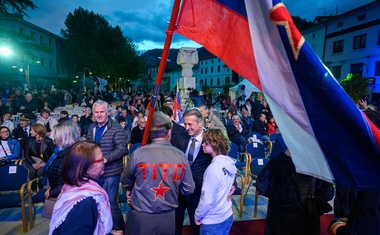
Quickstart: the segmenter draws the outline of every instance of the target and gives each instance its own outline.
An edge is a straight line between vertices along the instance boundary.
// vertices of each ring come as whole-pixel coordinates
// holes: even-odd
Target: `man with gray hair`
[[[123,171],[123,158],[126,153],[126,136],[122,127],[110,118],[109,115],[110,110],[107,102],[98,99],[93,105],[92,109],[95,120],[94,124],[91,124],[88,130],[86,140],[95,142],[100,145],[105,161],[104,173],[100,178],[104,180],[104,184],[103,187],[107,193],[110,203],[113,221],[113,230],[124,230],[124,220],[117,201],[117,194],[120,181],[120,175]]]
[[[204,127],[207,128],[219,128],[225,130],[227,129],[225,127],[218,117],[216,117],[210,109],[205,105],[200,105],[199,108],[204,118]]]

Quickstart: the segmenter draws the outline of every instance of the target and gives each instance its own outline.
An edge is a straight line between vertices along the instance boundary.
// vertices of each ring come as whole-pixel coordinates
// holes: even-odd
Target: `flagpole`
[[[156,82],[155,87],[153,93],[151,97],[151,105],[150,105],[146,128],[145,128],[142,142],[142,146],[146,145],[148,138],[148,137],[150,130],[151,122],[154,112],[154,110],[156,106],[157,98],[159,94],[160,86],[162,82],[162,78],[164,73],[169,52],[172,39],[176,25],[178,15],[180,7],[181,0],[175,0],[174,3],[168,29],[165,33],[166,33],[166,38],[162,54],[156,79]]]

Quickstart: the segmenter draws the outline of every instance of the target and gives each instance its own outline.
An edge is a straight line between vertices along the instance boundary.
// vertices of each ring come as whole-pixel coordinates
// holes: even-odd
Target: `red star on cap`
[[[288,35],[289,41],[296,61],[298,58],[299,52],[301,48],[305,41],[305,39],[304,38],[295,25],[292,18],[282,2],[274,6],[270,11],[270,18],[274,24],[278,25],[285,26]]]
[[[151,190],[155,191],[156,195],[155,193],[155,199],[153,200],[155,200],[160,196],[164,201],[165,199],[165,192],[171,189],[170,187],[165,187],[163,186],[163,182],[161,181],[158,187],[154,188],[151,188]]]

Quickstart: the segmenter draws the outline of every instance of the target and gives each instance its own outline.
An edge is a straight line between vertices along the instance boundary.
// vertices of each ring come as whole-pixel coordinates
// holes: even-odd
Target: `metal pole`
[[[28,62],[26,62],[26,69],[25,73],[26,77],[26,83],[28,88],[30,88],[30,73],[29,73],[30,71],[30,67]]]
[[[167,35],[162,53],[161,59],[156,79],[156,84],[154,90],[151,97],[150,106],[147,122],[143,137],[142,144],[142,146],[146,145],[148,139],[148,135],[150,131],[150,128],[154,112],[156,105],[157,98],[159,94],[159,91],[165,69],[168,56],[172,39],[176,25],[178,15],[180,7],[181,0],[175,0],[173,7],[169,25],[165,35]]]

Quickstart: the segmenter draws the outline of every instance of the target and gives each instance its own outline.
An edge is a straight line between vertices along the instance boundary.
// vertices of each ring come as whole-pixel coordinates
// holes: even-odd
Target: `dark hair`
[[[174,116],[173,115],[173,111],[170,107],[166,106],[162,106],[160,112],[161,110],[164,114],[169,116],[170,117]]]
[[[87,173],[88,169],[91,167],[95,159],[94,150],[101,147],[95,142],[84,141],[80,141],[71,146],[67,152],[65,161],[62,170],[62,179],[63,183],[73,186],[77,186],[78,187],[82,184],[88,181],[90,178]]]
[[[59,113],[62,114],[67,115],[68,117],[68,112],[65,110],[63,110]]]
[[[217,155],[219,154],[228,155],[228,154],[230,150],[230,142],[228,138],[228,136],[225,130],[218,128],[209,128],[207,131],[203,132],[203,142],[207,144],[210,144],[212,148]]]
[[[74,113],[71,117],[71,118],[75,117],[79,118],[79,115],[75,114]]]

